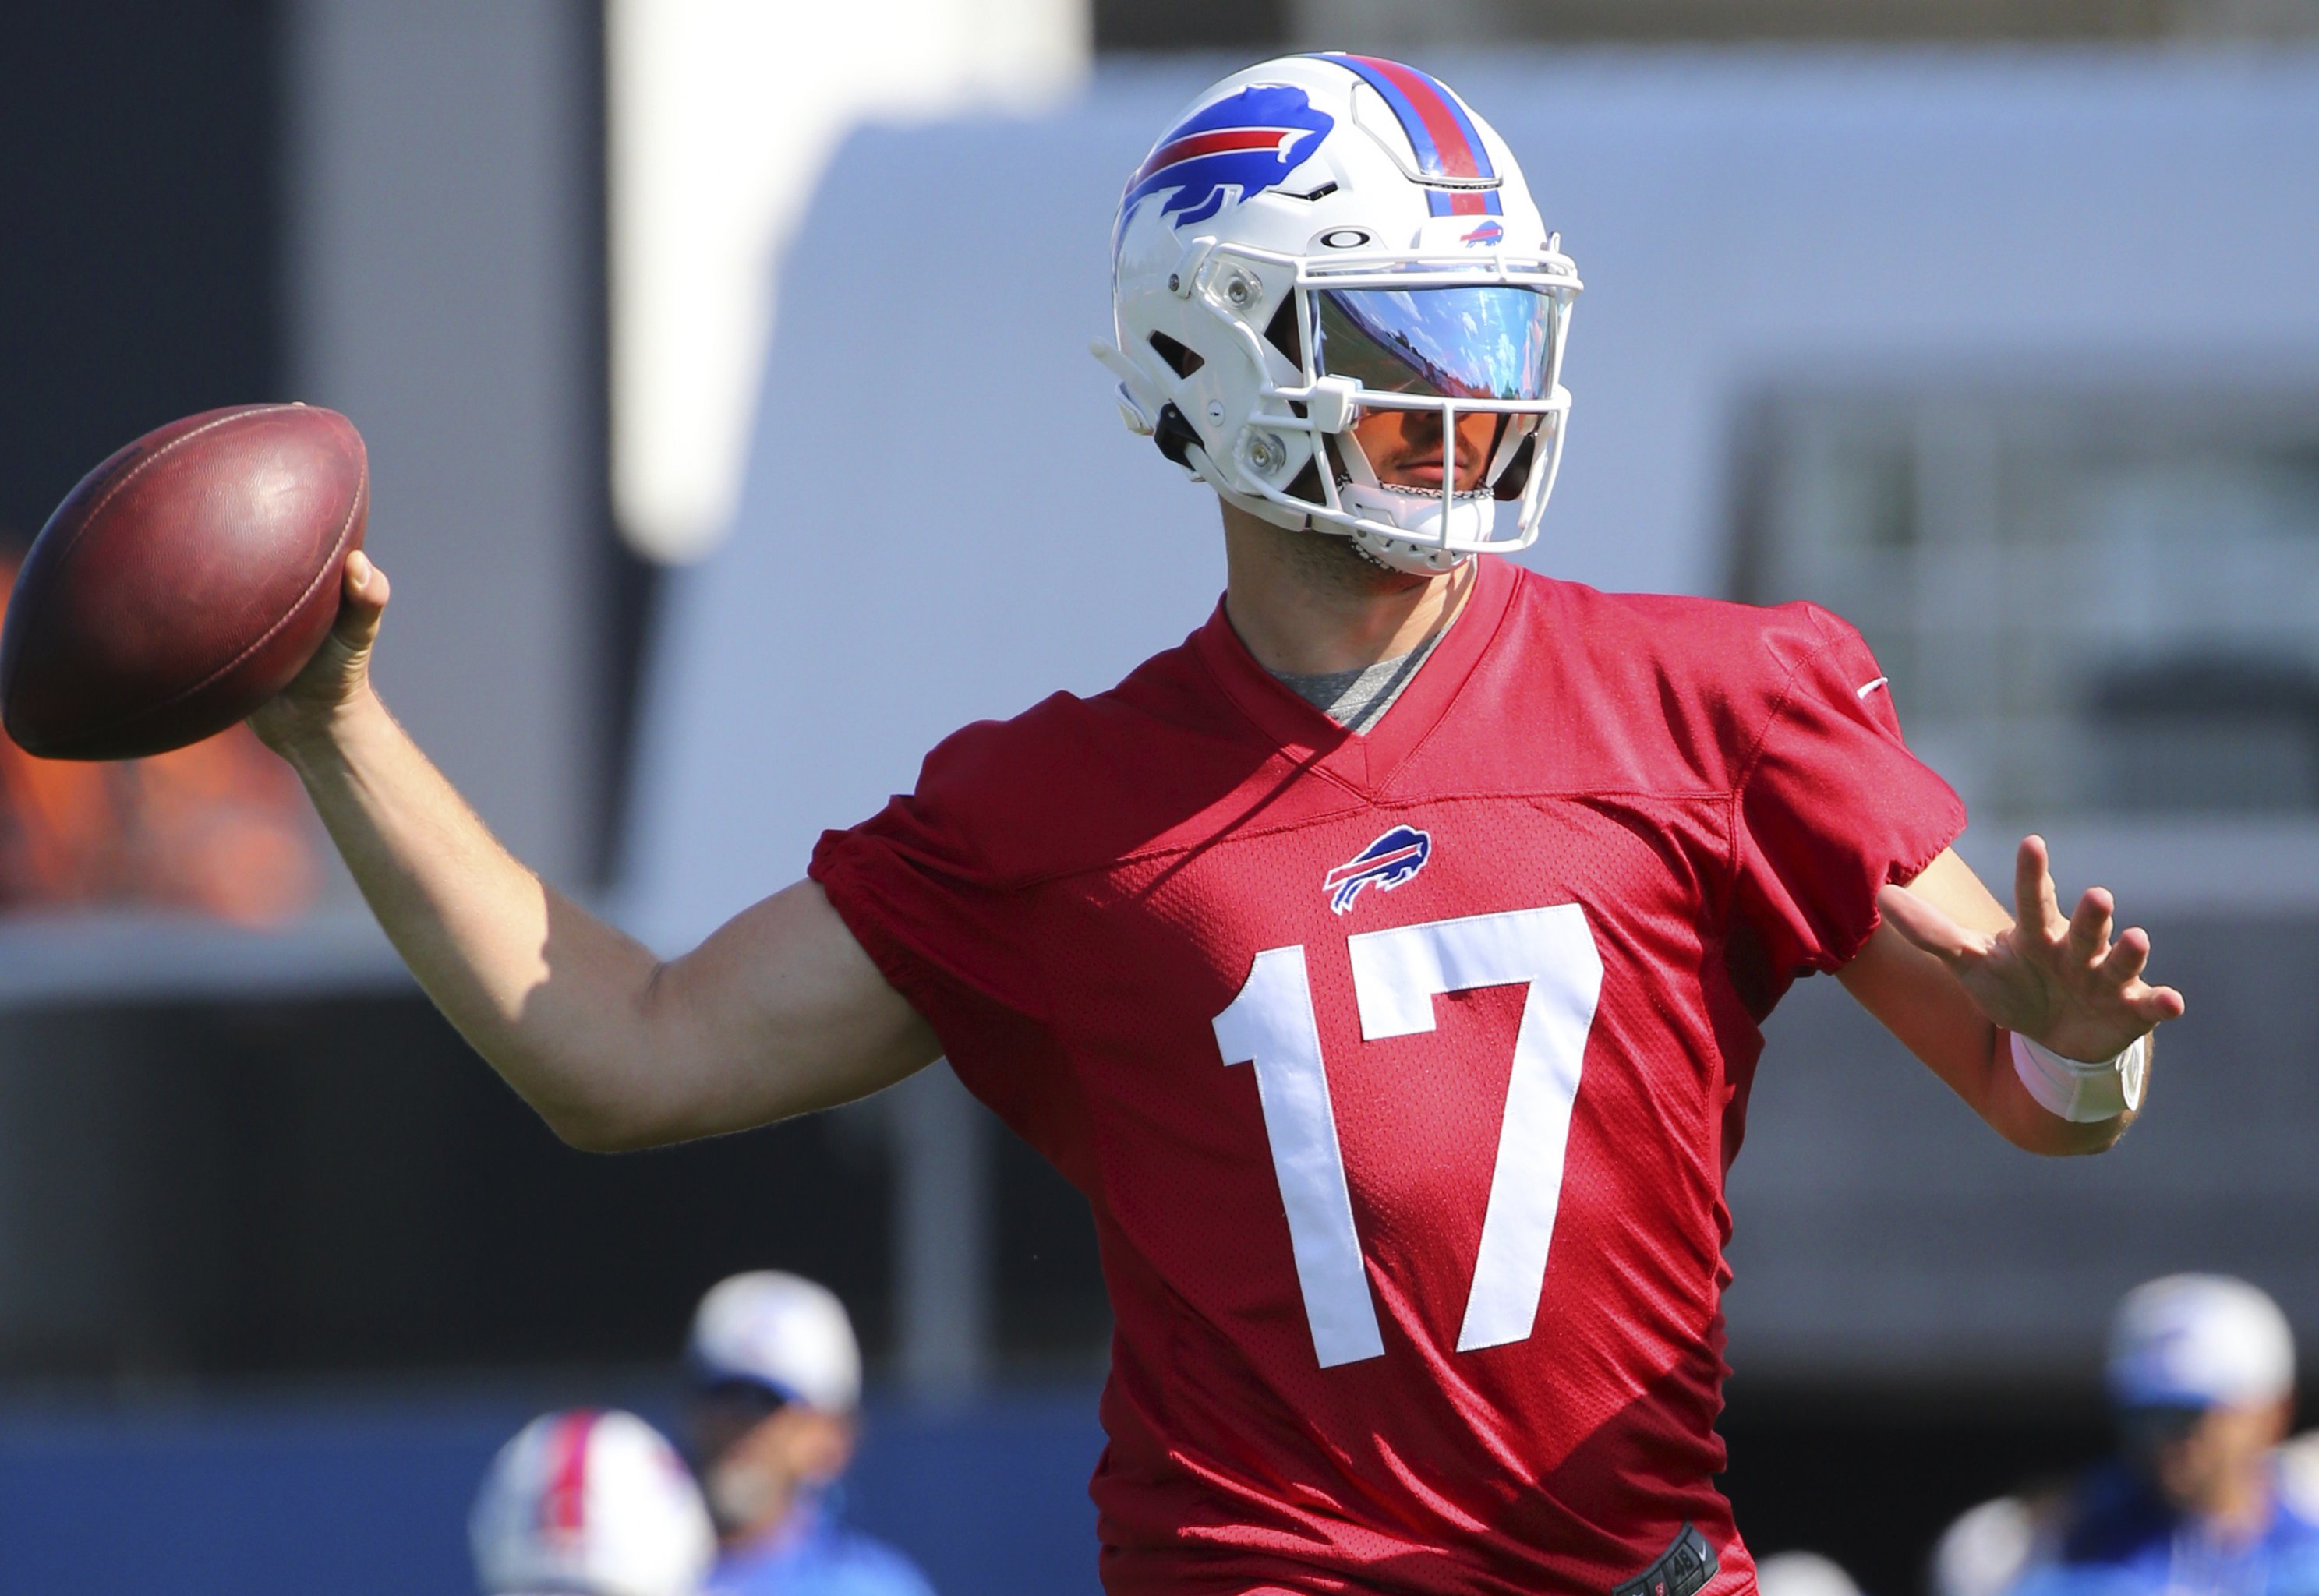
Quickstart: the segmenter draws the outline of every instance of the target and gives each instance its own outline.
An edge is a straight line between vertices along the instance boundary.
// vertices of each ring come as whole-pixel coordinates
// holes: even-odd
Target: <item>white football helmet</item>
[[[1348,536],[1370,557],[1396,570],[1442,573],[1478,552],[1516,552],[1533,542],[1559,464],[1569,399],[1559,375],[1569,311],[1581,284],[1556,234],[1548,233],[1505,142],[1446,86],[1414,68],[1372,58],[1336,54],[1284,58],[1241,71],[1209,88],[1179,115],[1127,185],[1114,232],[1114,346],[1096,343],[1094,353],[1117,374],[1126,424],[1233,505],[1281,526]],[[1445,456],[1439,490],[1384,484],[1349,429],[1366,410],[1438,411]],[[1460,491],[1454,452],[1459,415],[1501,416],[1479,483]]]
[[[648,1423],[623,1411],[578,1411],[546,1414],[525,1427],[495,1457],[470,1516],[470,1539],[480,1588],[490,1596],[529,1596],[548,1592],[599,1596],[693,1596],[715,1560],[716,1538],[698,1486],[672,1446]]]
[[[688,1340],[686,1358],[698,1383],[709,1386],[739,1381],[831,1414],[851,1413],[859,1403],[862,1382],[861,1356],[850,1319],[839,1297],[813,1280],[781,1271],[763,1270],[733,1276],[714,1285],[699,1304]]]

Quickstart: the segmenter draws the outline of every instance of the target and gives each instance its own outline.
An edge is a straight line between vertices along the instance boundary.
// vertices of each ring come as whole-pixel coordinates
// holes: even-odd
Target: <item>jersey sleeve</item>
[[[1027,894],[989,862],[978,815],[997,800],[977,728],[969,728],[929,754],[914,793],[895,797],[880,813],[850,830],[826,832],[816,847],[808,871],[880,972],[932,1026],[952,1064],[964,1072],[1020,1043],[1024,1028],[1044,1022],[1027,925]]]
[[[1908,751],[1881,670],[1858,633],[1845,621],[1812,606],[1797,609],[1812,629],[1809,647],[1773,694],[1773,708],[1738,784],[1736,823],[1738,873],[1737,906],[1779,972],[1834,971],[1857,954],[1879,922],[1875,897],[1883,885],[1909,881],[1954,841],[1965,824],[1964,806],[1946,782]]]

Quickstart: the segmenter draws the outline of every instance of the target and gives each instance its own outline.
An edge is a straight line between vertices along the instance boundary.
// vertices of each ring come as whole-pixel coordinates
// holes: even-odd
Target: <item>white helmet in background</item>
[[[1559,378],[1568,312],[1581,283],[1542,220],[1505,142],[1447,87],[1419,70],[1375,58],[1334,54],[1284,58],[1237,73],[1205,91],[1177,118],[1126,186],[1113,237],[1115,347],[1095,350],[1117,374],[1126,422],[1232,504],[1277,525],[1349,537],[1371,558],[1395,570],[1446,572],[1477,552],[1516,552],[1533,542],[1559,462],[1569,397]],[[1348,429],[1363,411],[1379,409],[1438,412],[1444,427],[1444,482],[1439,491],[1383,484]],[[1461,492],[1448,453],[1457,415],[1477,410],[1503,417],[1478,488]]]
[[[1823,1555],[1807,1551],[1789,1551],[1756,1559],[1758,1596],[1863,1596],[1858,1585],[1842,1566]]]
[[[762,1270],[730,1276],[711,1288],[698,1306],[687,1344],[687,1359],[699,1384],[708,1386],[738,1383],[760,1388],[784,1402],[797,1402],[832,1414],[850,1414],[859,1404],[862,1384],[861,1354],[849,1317],[839,1297],[819,1283],[783,1271]]]
[[[2067,1517],[2066,1499],[2048,1495],[2037,1497],[2008,1496],[1983,1502],[1963,1514],[1945,1529],[1934,1547],[1926,1582],[1932,1596],[2007,1596],[2033,1565],[2047,1563],[2059,1540],[2062,1520]]]
[[[2269,1294],[2242,1280],[2218,1275],[2182,1274],[2158,1278],[2135,1288],[2123,1299],[2114,1319],[2105,1378],[2114,1402],[2123,1408],[2248,1406],[2279,1401],[2293,1393],[2295,1383],[2295,1345],[2287,1320]]]
[[[479,1584],[489,1596],[537,1596],[550,1592],[598,1596],[692,1596],[709,1570],[717,1550],[714,1532],[693,1477],[669,1443],[646,1422],[623,1411],[577,1411],[547,1414],[527,1425],[494,1458],[470,1517],[470,1537]]]

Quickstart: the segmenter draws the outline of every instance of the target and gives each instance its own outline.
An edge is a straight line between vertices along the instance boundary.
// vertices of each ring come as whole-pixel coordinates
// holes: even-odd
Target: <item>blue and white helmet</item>
[[[479,1587],[489,1596],[694,1596],[712,1564],[717,1545],[710,1519],[695,1481],[671,1445],[645,1421],[622,1411],[575,1410],[543,1415],[525,1427],[494,1458],[471,1512],[470,1538]]]
[[[1231,76],[1202,94],[1176,119],[1127,185],[1114,232],[1114,347],[1097,343],[1095,352],[1117,374],[1126,424],[1236,507],[1281,526],[1346,536],[1375,561],[1404,572],[1447,572],[1476,552],[1516,552],[1533,542],[1558,465],[1570,398],[1559,375],[1570,308],[1581,284],[1556,234],[1548,230],[1505,142],[1445,86],[1415,68],[1372,58],[1336,54],[1282,58]],[[1383,484],[1348,428],[1366,410],[1439,410],[1450,447],[1458,415],[1485,410],[1504,417],[1478,487],[1462,492],[1449,461],[1439,491]]]

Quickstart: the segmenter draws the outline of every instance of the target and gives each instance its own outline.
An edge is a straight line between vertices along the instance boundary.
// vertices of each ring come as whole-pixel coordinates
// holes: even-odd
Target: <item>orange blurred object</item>
[[[243,726],[214,737],[158,757],[111,764],[36,760],[0,734],[0,914],[47,908],[112,906],[183,909],[253,926],[282,923],[310,907],[319,885],[315,833],[297,779]],[[0,604],[13,585],[19,557],[0,553]]]

